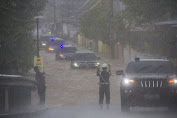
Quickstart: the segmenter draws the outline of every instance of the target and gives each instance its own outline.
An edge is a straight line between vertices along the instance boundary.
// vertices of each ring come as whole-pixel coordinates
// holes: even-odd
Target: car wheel
[[[124,112],[130,112],[130,108],[129,101],[125,96],[126,95],[121,94],[121,111]]]

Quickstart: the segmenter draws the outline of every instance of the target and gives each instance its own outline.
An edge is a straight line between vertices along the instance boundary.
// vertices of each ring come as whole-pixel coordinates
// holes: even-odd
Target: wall
[[[139,52],[135,51],[135,50],[128,46],[122,45],[118,43],[116,43],[114,49],[114,54],[115,58],[118,62],[123,64],[127,64],[136,57],[138,57],[144,59],[153,59],[164,58],[162,57],[156,56],[152,56],[152,55]],[[111,57],[111,53],[110,46],[108,44],[104,44],[102,41],[90,40],[86,38],[80,34],[78,34],[76,38],[76,42],[78,42],[78,45],[88,48],[90,41],[92,41],[93,47],[93,51],[97,52],[107,57]],[[177,61],[171,61],[175,64],[173,65],[177,65]]]
[[[66,36],[68,35],[68,27],[66,23],[63,23],[63,35]]]
[[[123,51],[123,55],[124,63],[127,64],[129,64],[127,63],[137,57],[141,58],[142,59],[156,59],[161,58],[163,57],[153,56],[149,54],[141,53],[134,50],[128,46],[124,46]]]
[[[101,54],[107,57],[111,57],[111,50],[109,45],[102,42],[102,41],[90,40],[86,38],[80,34],[78,34],[76,40],[77,44],[81,46],[86,47],[88,49],[90,42],[92,41],[92,50]],[[121,45],[120,44],[116,44],[114,48],[115,52],[115,59],[116,59],[121,62],[123,62],[123,50]]]

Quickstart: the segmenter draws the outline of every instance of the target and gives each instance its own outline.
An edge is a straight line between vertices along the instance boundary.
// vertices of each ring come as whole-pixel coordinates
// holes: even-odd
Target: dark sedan
[[[72,58],[71,64],[71,68],[96,68],[99,64],[98,59],[99,61],[99,57],[97,58],[95,54],[91,51],[77,51],[73,57]]]

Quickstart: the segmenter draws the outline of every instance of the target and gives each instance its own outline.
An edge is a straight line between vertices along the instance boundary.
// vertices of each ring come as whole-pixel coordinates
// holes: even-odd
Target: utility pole
[[[54,0],[54,6],[53,4],[54,10],[54,36],[56,36],[57,35],[56,30],[56,0]]]
[[[37,56],[39,59],[39,18],[36,19],[37,27]]]
[[[53,12],[54,18],[54,24],[53,31],[54,29],[53,33],[55,37],[57,33],[56,32],[56,21],[57,23],[56,18],[56,6],[57,8],[56,4],[56,0],[53,0],[53,4],[48,1],[46,2],[49,4],[54,8],[54,14]]]
[[[111,58],[114,59],[114,44],[113,39],[114,41],[113,37],[113,33],[112,29],[113,23],[112,25],[113,15],[113,0],[110,0],[110,4],[109,2],[110,6],[109,13],[109,42],[110,40],[109,44],[110,42],[111,54]]]
[[[62,27],[61,25],[62,31],[62,37],[64,37],[63,34],[64,36],[63,25],[63,13],[61,14],[62,20],[62,24],[61,22]]]

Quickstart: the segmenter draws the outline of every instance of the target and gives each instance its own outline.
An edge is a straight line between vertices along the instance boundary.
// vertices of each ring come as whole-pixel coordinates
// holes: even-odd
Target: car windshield
[[[76,60],[83,61],[95,61],[96,59],[96,58],[95,54],[91,53],[79,53],[81,54],[76,54],[75,57]]]
[[[40,39],[42,41],[47,41],[55,36],[51,35],[47,35],[49,36],[41,36]]]
[[[168,73],[169,74],[173,74],[174,72],[173,67],[171,63],[167,61],[136,61],[138,62],[134,61],[136,62],[130,62],[127,67],[126,70],[127,73],[135,73],[133,74],[142,73],[151,73],[160,74],[164,74]]]
[[[78,50],[74,47],[63,47],[61,50],[62,53],[74,53]]]

